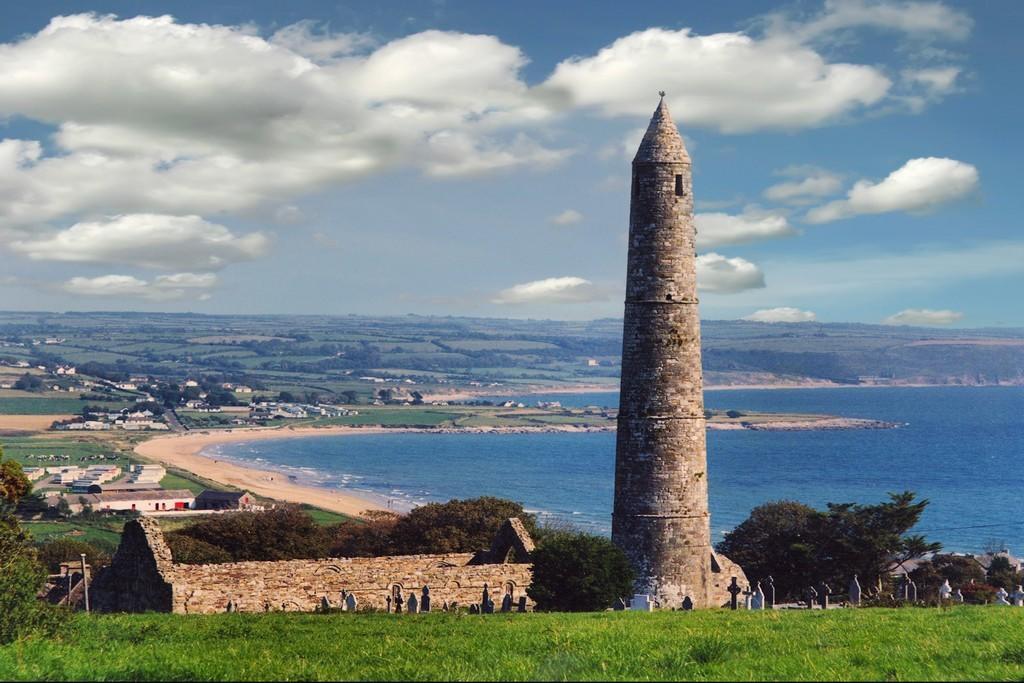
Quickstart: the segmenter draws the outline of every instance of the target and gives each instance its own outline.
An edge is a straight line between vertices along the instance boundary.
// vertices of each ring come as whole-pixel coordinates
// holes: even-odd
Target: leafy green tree
[[[26,373],[14,383],[14,388],[17,389],[27,391],[39,391],[42,389],[43,383],[39,377],[28,373]]]
[[[165,539],[171,550],[173,560],[178,563],[189,564],[212,564],[227,563],[232,561],[232,556],[225,550],[213,544],[191,537],[179,532],[171,532],[165,535]]]
[[[60,565],[65,562],[80,562],[82,553],[86,555],[87,562],[92,566],[94,570],[109,564],[111,558],[110,549],[75,539],[57,538],[39,544],[37,550],[38,561],[52,573],[59,571]]]
[[[717,546],[717,550],[739,564],[753,581],[772,575],[781,597],[796,597],[804,586],[824,581],[843,586],[856,574],[863,586],[887,579],[890,567],[922,554],[939,550],[941,545],[907,533],[917,522],[928,504],[927,500],[916,501],[913,492],[890,494],[889,501],[873,505],[829,503],[825,511],[818,511],[799,503],[783,501],[759,506]]]
[[[537,530],[536,521],[533,515],[527,513],[519,503],[494,497],[481,497],[467,500],[454,499],[445,503],[432,503],[418,507],[398,520],[390,534],[395,553],[403,554],[471,552],[489,548],[494,537],[504,522],[511,517],[518,517],[532,536]]]
[[[0,644],[7,643],[33,632],[52,633],[59,625],[60,613],[50,605],[37,599],[37,594],[45,583],[47,571],[39,564],[35,550],[27,534],[21,529],[13,512],[21,497],[30,492],[31,486],[17,463],[3,460],[2,449],[0,449]]]
[[[603,610],[612,606],[616,598],[625,598],[633,593],[634,572],[624,553],[607,538],[581,533],[556,533],[547,536],[533,553],[533,578],[527,593],[536,602],[536,609],[543,611],[563,611],[574,612]]]
[[[391,535],[398,520],[398,515],[383,511],[371,511],[364,514],[366,522],[344,522],[331,527],[328,532],[330,537],[329,555],[333,557],[375,557],[393,554],[393,541]]]
[[[818,512],[809,506],[793,501],[777,501],[763,504],[753,509],[748,518],[727,535],[717,546],[718,551],[741,566],[751,581],[763,580],[772,575],[777,590],[782,595],[797,595],[804,587],[821,579],[815,558],[815,540],[813,536],[813,522]]]
[[[1001,587],[1009,591],[1011,591],[1021,584],[1024,577],[1021,573],[1016,571],[1006,556],[996,556],[992,560],[987,570],[986,575],[987,583],[997,588]]]
[[[317,524],[309,514],[294,506],[284,506],[261,512],[238,512],[214,516],[181,529],[177,533],[209,544],[225,550],[233,561],[260,561],[319,558],[327,555],[328,538],[325,529]]]
[[[973,581],[980,584],[986,581],[985,572],[979,563],[972,558],[945,554],[938,554],[933,557],[931,562],[923,563],[910,573],[912,579],[918,587],[919,595],[923,589],[926,593],[934,594],[944,581],[948,580],[952,587],[961,587],[969,584]]]

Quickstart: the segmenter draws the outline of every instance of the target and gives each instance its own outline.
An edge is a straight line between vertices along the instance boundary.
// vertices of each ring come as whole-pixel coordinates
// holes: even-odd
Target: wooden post
[[[86,554],[82,553],[81,556],[81,565],[83,577],[82,579],[83,583],[84,599],[85,611],[90,613],[89,590],[87,569],[86,558]]]

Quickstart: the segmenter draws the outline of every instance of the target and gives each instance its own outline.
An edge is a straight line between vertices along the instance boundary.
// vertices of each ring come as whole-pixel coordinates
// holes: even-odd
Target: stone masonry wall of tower
[[[652,595],[662,607],[679,607],[687,595],[697,607],[707,607],[717,600],[712,587],[712,554],[709,525],[705,431],[696,272],[695,231],[690,159],[663,100],[659,105],[633,163],[629,243],[613,517],[613,540],[626,552],[637,572],[636,591]]]

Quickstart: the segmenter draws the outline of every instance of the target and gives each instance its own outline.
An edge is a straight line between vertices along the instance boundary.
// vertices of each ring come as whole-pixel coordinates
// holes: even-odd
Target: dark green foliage
[[[624,553],[607,538],[581,533],[548,535],[534,552],[533,580],[527,592],[535,602],[538,611],[597,611],[611,607],[616,598],[625,598],[632,594],[634,573]]]
[[[54,608],[36,597],[46,581],[46,571],[39,563],[29,537],[20,527],[12,512],[21,497],[30,491],[31,486],[18,464],[11,461],[3,461],[2,449],[0,449],[0,644],[11,642],[19,637],[33,633],[50,633],[59,626],[60,613]]]
[[[872,505],[830,503],[825,511],[817,511],[794,502],[769,503],[755,508],[750,517],[718,544],[717,550],[739,564],[751,580],[760,580],[772,575],[780,597],[795,598],[805,586],[823,581],[845,587],[853,575],[857,575],[862,585],[872,585],[887,576],[889,567],[921,554],[939,550],[941,545],[906,533],[916,524],[927,505],[927,500],[915,501],[913,492],[890,494],[890,501]]]
[[[38,561],[51,573],[59,572],[60,564],[66,562],[80,562],[82,553],[86,555],[86,560],[95,570],[110,563],[111,555],[108,548],[102,548],[89,542],[65,538],[55,538],[37,546]]]
[[[1011,592],[1024,581],[1024,575],[1014,569],[1007,558],[1003,556],[997,556],[992,559],[986,573],[986,583],[997,588],[1001,587]]]
[[[804,587],[820,580],[815,554],[812,523],[818,512],[806,505],[793,501],[780,501],[763,504],[753,509],[748,518],[727,535],[717,546],[718,551],[741,566],[751,581],[765,580],[769,575],[773,577],[779,598],[786,596],[797,596]]]
[[[456,499],[443,503],[432,503],[416,508],[398,520],[391,533],[392,544],[395,552],[401,554],[472,552],[488,548],[500,527],[508,518],[518,517],[532,536],[537,533],[535,517],[525,511],[520,503],[493,497],[481,497],[473,499],[460,500]]]
[[[315,523],[310,515],[294,506],[284,506],[261,512],[238,512],[214,516],[179,530],[177,533],[223,549],[233,561],[262,561],[326,557],[328,536],[323,527]]]
[[[391,513],[380,511],[366,512],[366,522],[348,521],[329,527],[329,555],[333,557],[373,557],[393,554],[393,543],[391,535],[399,517]]]
[[[14,389],[29,391],[40,391],[43,385],[42,380],[37,376],[25,372],[14,384]]]
[[[226,550],[207,542],[176,531],[165,534],[165,540],[170,548],[174,562],[186,564],[215,564],[231,562],[233,558]]]
[[[725,413],[728,418],[735,419],[744,416],[744,413],[736,410],[729,410]]]
[[[973,581],[980,584],[985,582],[986,578],[984,570],[978,562],[972,558],[945,554],[934,555],[931,562],[921,564],[911,572],[910,576],[918,587],[919,596],[923,590],[928,595],[936,594],[943,582],[948,580],[953,587],[960,587]]]

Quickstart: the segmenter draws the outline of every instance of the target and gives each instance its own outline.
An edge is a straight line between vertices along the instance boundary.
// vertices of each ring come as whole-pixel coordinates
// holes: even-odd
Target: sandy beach
[[[203,450],[213,445],[248,441],[315,436],[382,433],[386,429],[342,427],[309,428],[239,429],[193,433],[157,437],[139,444],[134,450],[142,457],[193,473],[207,479],[246,490],[258,495],[292,503],[304,503],[342,514],[357,516],[368,510],[385,509],[379,503],[345,492],[320,487],[297,484],[288,480],[286,475],[273,471],[247,467],[202,455]],[[402,431],[389,428],[389,432]]]

